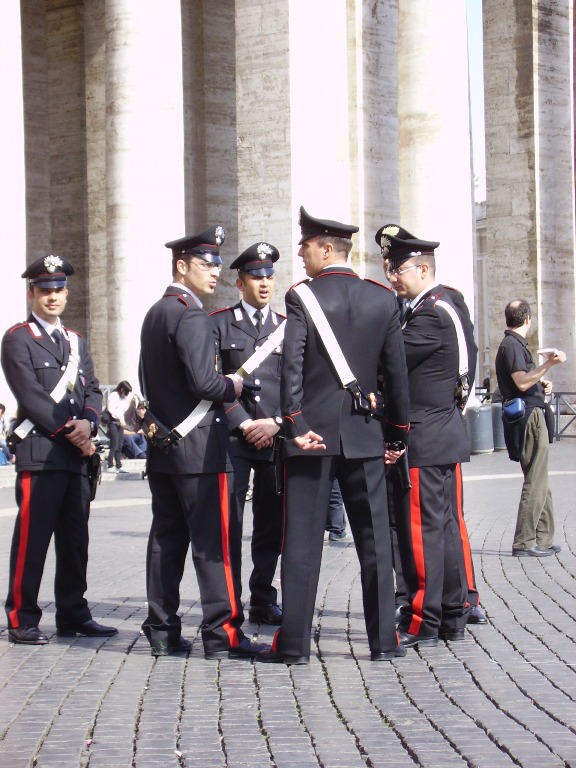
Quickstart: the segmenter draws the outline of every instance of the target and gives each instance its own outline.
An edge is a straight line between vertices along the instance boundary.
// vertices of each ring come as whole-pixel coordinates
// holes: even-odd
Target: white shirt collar
[[[252,306],[247,303],[242,299],[241,303],[244,309],[248,315],[251,321],[254,322],[253,318],[254,314],[257,310],[257,308]],[[260,309],[263,317],[263,323],[265,322],[268,316],[270,309],[268,304]]]
[[[439,284],[435,284],[434,286],[428,287],[418,294],[418,296],[408,302],[408,306],[413,310],[419,303],[424,295],[438,288]]]
[[[59,317],[58,316],[56,325],[51,324],[37,316],[33,311],[32,314],[38,324],[47,332],[50,337],[52,336],[52,332],[57,329],[64,335],[63,327]]]
[[[194,300],[200,309],[203,309],[203,304],[199,298],[186,286],[182,283],[172,283],[171,285],[178,290],[189,294]]]

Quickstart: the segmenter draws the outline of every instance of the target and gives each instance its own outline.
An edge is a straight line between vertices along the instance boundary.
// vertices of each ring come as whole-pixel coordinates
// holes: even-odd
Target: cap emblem
[[[257,252],[259,260],[265,260],[267,256],[271,256],[273,252],[271,246],[265,243],[260,243],[257,248]]]
[[[43,263],[48,273],[52,274],[57,270],[55,269],[62,267],[63,263],[62,259],[58,256],[50,255],[45,258]]]
[[[216,244],[219,246],[224,242],[225,238],[225,231],[223,227],[221,226],[217,226],[215,230],[215,234]]]

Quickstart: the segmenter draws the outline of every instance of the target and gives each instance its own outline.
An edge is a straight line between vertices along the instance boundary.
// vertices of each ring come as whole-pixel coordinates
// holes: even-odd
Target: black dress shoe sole
[[[86,632],[79,629],[57,629],[56,634],[62,637],[73,637],[77,636],[86,637],[110,637],[117,634],[117,630],[116,629],[108,631],[96,632]]]
[[[461,641],[465,640],[465,630],[452,630],[444,631],[440,630],[439,635],[439,639],[446,641],[454,642]]]
[[[483,616],[478,616],[474,614],[471,614],[468,619],[467,622],[469,624],[484,625],[488,623],[488,620],[486,616],[482,615]]]
[[[416,637],[405,641],[401,641],[401,645],[405,648],[411,648],[419,646],[424,647],[433,647],[437,646],[439,641],[437,637],[433,637],[423,638]]]
[[[19,639],[15,637],[9,633],[8,638],[9,643],[17,644],[30,645],[43,645],[48,644],[49,641],[47,637],[43,636],[32,639]]]
[[[151,645],[151,655],[154,657],[160,657],[169,656],[181,653],[189,653],[192,649],[192,644],[190,641],[182,639],[177,646],[162,646],[159,648]]]
[[[277,654],[267,656],[260,654],[256,657],[256,661],[264,663],[272,663],[290,665],[308,665],[310,662],[310,656],[296,656]]]
[[[552,549],[548,549],[540,551],[536,551],[529,549],[512,549],[512,556],[517,557],[545,557],[553,555],[557,553]]]
[[[383,652],[371,652],[371,661],[375,662],[386,661],[391,661],[397,658],[401,658],[406,656],[407,652],[406,647],[401,646],[396,650],[389,651]]]

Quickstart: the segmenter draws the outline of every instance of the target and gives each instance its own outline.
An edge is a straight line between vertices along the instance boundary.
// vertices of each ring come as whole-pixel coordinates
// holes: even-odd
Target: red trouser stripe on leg
[[[230,517],[228,483],[227,473],[219,473],[220,516],[221,523],[222,548],[224,572],[229,600],[231,607],[231,619],[235,618],[238,614],[238,606],[236,600],[230,553]],[[232,626],[229,622],[225,622],[222,627],[228,636],[231,648],[237,646],[239,642],[236,628]]]
[[[414,562],[418,584],[418,589],[412,602],[412,620],[408,629],[409,634],[418,635],[422,624],[422,610],[425,594],[426,572],[425,566],[420,501],[419,468],[410,468],[410,478],[412,485],[410,492],[410,533]]]
[[[467,529],[464,519],[463,512],[463,488],[462,479],[461,466],[458,462],[455,469],[456,479],[457,515],[463,551],[467,584],[469,590],[476,591],[476,587],[474,579],[474,574],[471,551]]]
[[[23,574],[26,558],[29,537],[30,517],[31,484],[32,480],[30,472],[24,471],[21,476],[21,491],[22,495],[19,512],[20,518],[19,538],[13,585],[13,608],[9,615],[9,624],[11,628],[15,628],[19,626],[18,612],[22,606],[22,584]]]

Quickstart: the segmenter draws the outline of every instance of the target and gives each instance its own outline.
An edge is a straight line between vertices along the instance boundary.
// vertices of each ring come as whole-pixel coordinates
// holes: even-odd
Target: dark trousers
[[[110,468],[115,464],[117,468],[121,468],[122,459],[123,429],[119,422],[115,421],[110,421],[108,429],[108,434],[110,442],[109,447],[109,451],[107,459],[107,463]]]
[[[205,651],[228,649],[237,645],[243,637],[240,627],[244,619],[241,602],[241,588],[233,562],[239,560],[241,544],[232,474],[174,475],[151,472],[148,476],[152,497],[152,523],[149,536],[146,567],[148,616],[143,625],[144,632],[154,647],[177,645],[181,632],[181,621],[178,611],[180,603],[180,586],[190,543],[199,588],[203,615],[201,632]]]
[[[349,459],[339,456],[321,457],[295,457],[286,460],[285,529],[281,565],[283,620],[274,646],[286,655],[305,656],[310,654],[310,632],[313,617],[321,562],[328,504],[334,476],[338,478],[360,564],[364,613],[370,650],[378,652],[393,649],[397,643],[394,613],[394,589],[383,458]]]
[[[57,628],[70,628],[91,619],[91,615],[84,595],[87,589],[86,576],[88,552],[89,488],[87,477],[65,471],[23,471],[16,475],[16,500],[19,508],[13,535],[10,558],[9,591],[5,602],[9,628],[39,624],[42,612],[38,605],[38,596],[47,552],[53,534],[55,544],[56,566],[54,586]]]
[[[256,460],[242,456],[233,456],[232,460],[234,468],[234,483],[238,500],[239,520],[239,528],[242,532],[244,506],[250,478],[250,471],[254,469],[254,481],[252,503],[253,521],[251,543],[251,552],[253,568],[249,581],[250,597],[250,606],[263,606],[277,602],[277,590],[272,584],[281,550],[283,522],[282,497],[276,493],[275,468],[271,461]]]
[[[402,569],[401,555],[398,540],[396,518],[396,509],[401,515],[403,509],[409,508],[409,491],[402,490],[402,484],[399,473],[392,467],[387,472],[388,499],[396,588],[396,603],[399,607],[409,604]],[[472,606],[479,606],[479,594],[476,586],[474,568],[467,528],[464,518],[463,509],[463,490],[461,464],[456,464],[453,479],[455,486],[456,501],[455,512],[457,516],[466,573],[468,603]]]
[[[458,501],[455,480],[456,464],[428,467],[410,468],[412,487],[406,499],[402,514],[396,514],[396,524],[408,605],[399,624],[399,629],[424,637],[436,636],[441,628],[450,629],[463,628],[466,624],[468,611],[467,596],[468,592],[465,565],[457,512]]]

